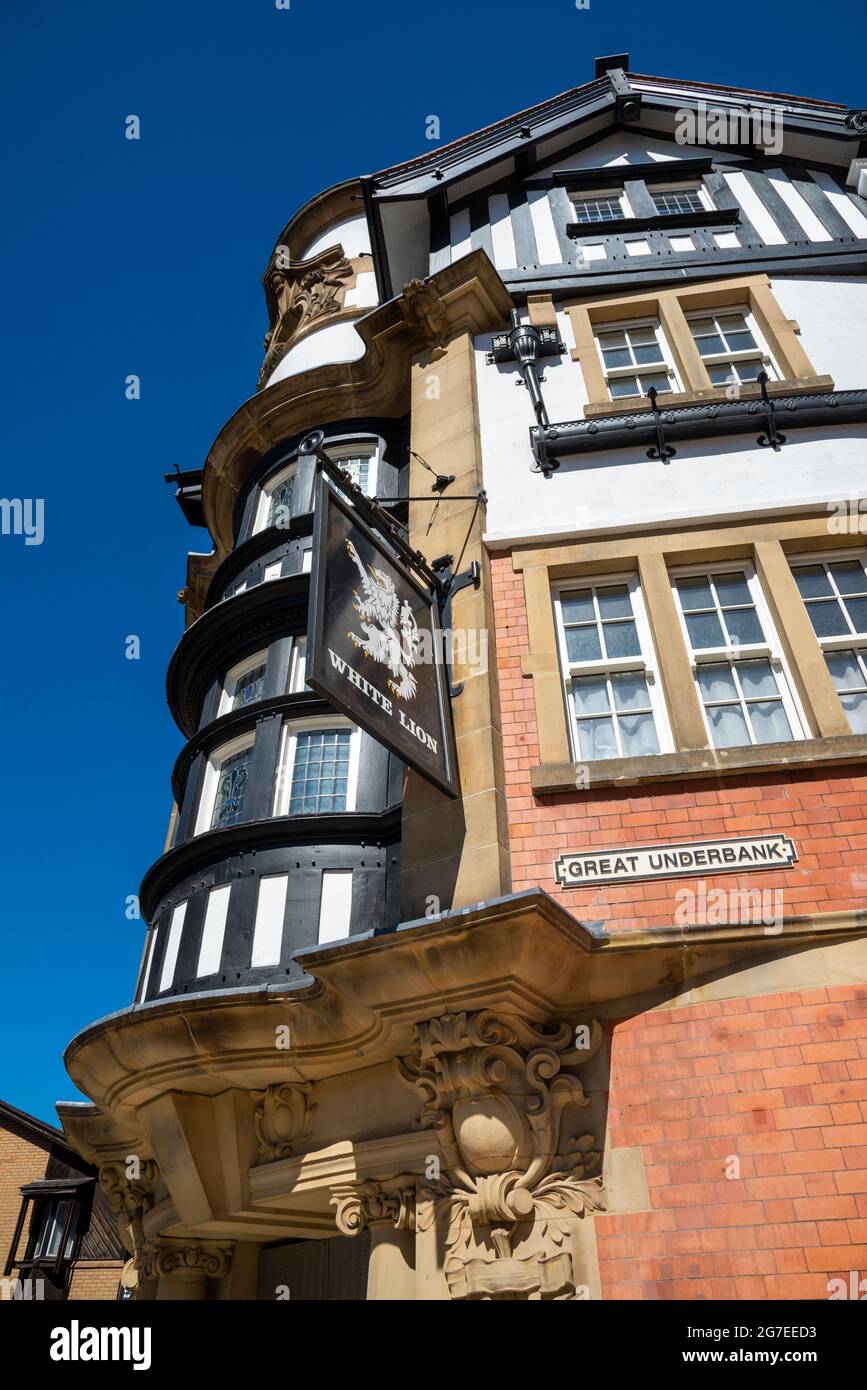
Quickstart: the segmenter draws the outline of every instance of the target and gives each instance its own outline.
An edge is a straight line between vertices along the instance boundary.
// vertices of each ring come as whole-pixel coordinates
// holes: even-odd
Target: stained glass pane
[[[264,663],[241,675],[236,681],[232,705],[233,709],[245,706],[261,699],[263,690],[266,665]]]
[[[211,824],[211,828],[215,828],[239,823],[243,814],[249,768],[252,752],[252,745],[223,761],[219,769],[217,789]]]
[[[267,525],[271,526],[280,523],[284,523],[288,518],[291,511],[291,502],[294,486],[295,477],[294,473],[273,489],[270,498]]]

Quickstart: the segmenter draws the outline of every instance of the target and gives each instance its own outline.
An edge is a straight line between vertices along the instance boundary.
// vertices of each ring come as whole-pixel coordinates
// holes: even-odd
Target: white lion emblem
[[[408,601],[399,602],[393,580],[381,570],[369,565],[365,568],[352,541],[345,539],[346,550],[360,573],[363,597],[355,589],[353,605],[366,636],[362,638],[352,631],[347,633],[355,646],[388,668],[393,678],[387,680],[388,687],[400,699],[411,699],[417,691],[417,682],[412,670],[417,660],[421,637],[412,609]]]

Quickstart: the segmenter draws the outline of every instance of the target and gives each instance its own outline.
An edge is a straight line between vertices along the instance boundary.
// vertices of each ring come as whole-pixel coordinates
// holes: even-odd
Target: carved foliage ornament
[[[586,1046],[573,1046],[573,1033],[567,1023],[548,1028],[517,1016],[483,1011],[442,1016],[417,1026],[415,1053],[401,1064],[402,1073],[423,1102],[418,1127],[435,1129],[447,1170],[438,1181],[419,1187],[417,1221],[420,1232],[444,1219],[446,1248],[445,1275],[453,1297],[574,1298],[576,1279],[570,1247],[575,1218],[603,1209],[601,1157],[592,1133],[569,1139],[563,1134],[563,1116],[568,1107],[586,1108],[590,1103],[574,1071],[597,1053],[603,1030],[595,1020],[587,1029]]]
[[[406,283],[403,293],[403,312],[405,320],[409,327],[424,338],[435,350],[434,356],[441,355],[449,334],[449,322],[446,306],[431,282],[415,279]]]
[[[211,1278],[223,1278],[229,1271],[234,1245],[203,1241],[158,1238],[146,1245],[144,1254],[143,1271],[146,1278],[170,1276],[182,1271],[201,1272]]]
[[[415,1230],[415,1177],[402,1177],[383,1182],[367,1181],[334,1189],[330,1202],[336,1209],[336,1224],[343,1235],[358,1235],[366,1226],[382,1221],[390,1222],[398,1230]]]
[[[158,1174],[157,1164],[153,1161],[135,1158],[105,1163],[100,1165],[98,1177],[99,1185],[105,1193],[113,1213],[126,1219],[129,1226],[134,1265],[137,1269],[141,1263],[143,1242],[142,1229],[143,1217],[153,1204]]]
[[[299,333],[320,319],[332,316],[342,311],[347,283],[353,276],[353,266],[344,255],[341,246],[328,249],[307,261],[293,262],[286,247],[278,247],[273,264],[266,276],[265,284],[270,326],[264,340],[265,358],[260,372],[259,385],[264,385]]]

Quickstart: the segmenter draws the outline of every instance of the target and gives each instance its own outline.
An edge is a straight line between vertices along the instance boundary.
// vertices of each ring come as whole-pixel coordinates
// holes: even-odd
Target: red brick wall
[[[0,1277],[5,1266],[22,1202],[20,1187],[44,1177],[48,1155],[46,1150],[0,1126]],[[19,1253],[23,1253],[26,1233],[22,1233]]]
[[[646,1013],[610,1023],[612,1055],[606,1146],[640,1148],[648,1183],[651,1210],[601,1216],[596,1223],[603,1297],[658,1299],[827,1298],[830,1277],[867,1279],[867,988],[850,986],[738,998]],[[677,888],[698,886],[695,878],[564,890],[554,879],[553,861],[560,852],[694,838],[785,831],[795,840],[800,861],[788,871],[706,876],[707,889],[781,889],[784,915],[866,908],[867,885],[867,779],[861,767],[747,776],[533,797],[528,769],[540,763],[532,681],[521,675],[521,656],[528,650],[523,581],[506,555],[492,561],[513,882],[515,891],[540,884],[580,918],[601,920],[610,928],[669,926],[677,920]],[[739,1177],[725,1176],[730,1156],[739,1160]]]
[[[613,1025],[608,1144],[642,1148],[652,1210],[598,1218],[596,1223],[603,1297],[613,1299],[825,1299],[829,1280],[856,1271],[867,1282],[867,989],[849,986],[717,1002],[640,1015]],[[725,1177],[727,1159],[734,1154],[740,1162],[739,1179]]]
[[[677,889],[697,881],[679,879],[562,889],[554,878],[553,861],[562,852],[699,838],[783,832],[794,839],[800,861],[790,869],[763,873],[706,875],[707,889],[765,889],[782,891],[782,911],[787,915],[864,908],[867,897],[867,774],[861,766],[656,784],[618,789],[609,788],[538,798],[531,793],[529,769],[540,763],[532,680],[521,675],[521,656],[529,650],[522,575],[513,571],[510,555],[493,559],[493,574],[513,891],[540,884],[580,918],[604,921],[608,927],[672,925],[678,908]]]

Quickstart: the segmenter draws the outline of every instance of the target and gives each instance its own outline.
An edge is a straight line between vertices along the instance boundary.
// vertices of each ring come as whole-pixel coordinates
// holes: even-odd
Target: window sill
[[[572,762],[541,765],[531,769],[531,784],[533,793],[540,796],[587,790],[595,787],[633,785],[648,782],[674,781],[755,772],[773,772],[804,767],[829,766],[867,759],[867,735],[849,735],[726,749],[705,749],[599,761],[583,764]]]
[[[834,389],[833,379],[827,375],[777,380],[768,382],[769,397],[805,394],[816,391],[830,391]],[[728,400],[725,387],[711,387],[687,391],[667,393],[658,397],[658,404],[661,411],[674,407]],[[586,403],[584,411],[584,419],[598,418],[634,412],[651,410],[649,399],[645,397],[629,397],[598,403]],[[761,399],[761,388],[754,384],[743,384],[739,396],[741,400]]]

